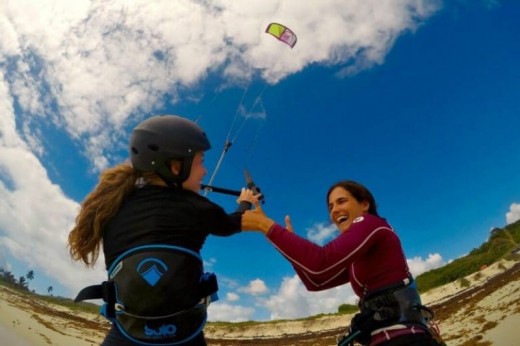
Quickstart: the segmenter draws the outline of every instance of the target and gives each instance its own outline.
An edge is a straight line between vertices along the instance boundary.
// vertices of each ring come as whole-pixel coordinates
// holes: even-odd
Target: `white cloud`
[[[0,101],[0,107],[2,114],[0,121],[0,197],[0,251],[10,254],[37,272],[43,272],[70,290],[69,294],[73,295],[81,288],[105,277],[100,269],[93,274],[85,277],[82,265],[71,263],[66,245],[68,232],[72,227],[79,205],[65,196],[61,188],[51,182],[44,167],[20,137],[16,135],[13,107],[10,103],[5,82],[0,74]]]
[[[307,229],[307,238],[312,241],[316,243],[321,245],[325,244],[329,240],[331,240],[338,231],[335,225],[331,224],[325,225],[327,224],[315,224],[311,229]]]
[[[343,304],[356,304],[358,300],[350,284],[343,285],[338,287],[323,291],[317,292],[309,292],[305,287],[297,275],[290,277],[285,277],[276,293],[265,299],[259,299],[259,305],[269,310],[271,319],[287,319],[300,318],[323,313],[332,313],[337,312],[338,307]],[[422,273],[432,269],[438,268],[446,264],[440,255],[436,254],[431,254],[424,261],[420,256],[407,260],[409,266],[412,273],[415,277]]]
[[[423,260],[422,257],[415,257],[411,259],[407,259],[408,267],[409,265],[410,270],[414,277],[416,277],[421,274],[430,270],[438,268],[446,264],[441,255],[437,253],[433,254],[429,254],[427,259]]]
[[[509,212],[506,213],[506,223],[509,224],[510,224],[518,220],[520,220],[520,204],[516,203],[512,203],[510,206],[510,208]]]
[[[337,312],[338,307],[343,304],[355,304],[357,299],[350,285],[346,285],[319,292],[309,292],[305,287],[296,274],[292,277],[284,277],[282,282],[277,292],[273,295],[266,299],[259,299],[259,304],[270,311],[270,315],[271,319],[287,319],[300,318],[323,313],[332,313]]]
[[[179,88],[194,87],[211,73],[222,73],[223,85],[246,80],[259,71],[266,81],[273,83],[312,64],[339,65],[341,75],[348,75],[381,63],[397,38],[405,32],[412,31],[439,7],[440,0],[406,0],[382,2],[378,0],[352,1],[336,0],[313,2],[270,0],[252,0],[245,6],[241,2],[226,0],[202,1],[181,0],[175,1],[76,1],[51,0],[43,2],[35,1],[4,2],[0,22],[0,66],[6,70],[8,83],[19,103],[22,122],[35,126],[32,117],[38,117],[63,129],[87,149],[85,153],[97,170],[109,165],[109,151],[121,137],[130,117],[138,117],[160,107],[166,94],[173,100],[179,97]],[[293,50],[263,32],[270,21],[283,22],[298,34],[299,41]]]
[[[230,290],[238,289],[240,285],[238,281],[231,278],[218,276],[219,287],[220,286],[222,286],[227,288]]]
[[[228,292],[226,295],[226,300],[230,302],[234,302],[240,300],[240,296],[237,294],[232,292]]]
[[[239,288],[238,292],[241,292],[256,296],[259,295],[264,294],[268,292],[268,289],[264,281],[259,279],[256,279],[249,282],[248,286]]]
[[[214,267],[217,262],[217,259],[213,257],[212,257],[208,259],[203,259],[203,261],[204,269],[207,271],[211,271],[213,267]]]
[[[230,304],[217,301],[217,302],[210,304],[208,308],[208,320],[213,321],[219,321],[240,322],[245,321],[252,320],[255,310],[254,308]]]

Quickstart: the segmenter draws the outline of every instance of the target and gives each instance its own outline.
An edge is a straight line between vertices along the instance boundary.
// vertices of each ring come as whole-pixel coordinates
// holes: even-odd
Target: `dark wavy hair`
[[[368,213],[373,215],[378,216],[377,207],[376,201],[371,193],[366,187],[361,184],[354,181],[348,180],[344,180],[336,183],[331,186],[328,190],[326,197],[326,205],[329,206],[329,197],[331,192],[337,187],[341,187],[348,191],[358,202],[368,201],[369,205]]]

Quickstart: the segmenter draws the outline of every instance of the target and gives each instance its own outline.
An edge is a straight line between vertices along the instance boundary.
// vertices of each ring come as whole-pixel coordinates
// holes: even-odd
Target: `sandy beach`
[[[0,339],[2,340],[2,344],[5,345],[29,346],[31,345],[31,343],[22,337],[15,333],[12,329],[5,327],[2,325],[0,325]]]
[[[434,306],[439,320],[439,325],[444,338],[448,345],[460,346],[481,345],[516,346],[520,345],[520,337],[518,331],[520,324],[520,263],[511,261],[498,263],[465,278],[470,282],[470,287],[462,287],[458,281],[442,287],[447,295],[434,301],[428,302],[429,298],[438,298],[438,289],[424,296],[425,302]]]
[[[103,325],[106,331],[107,323],[97,316],[75,312],[57,305],[49,304],[43,301],[32,299],[28,296],[0,285],[0,334],[3,345],[59,345],[67,346],[76,345],[80,346],[87,345],[99,345],[105,333]]]
[[[470,286],[462,287],[459,281],[448,284],[425,293],[421,296],[424,303],[435,309],[438,323],[445,341],[451,346],[491,345],[504,346],[520,346],[520,338],[517,330],[520,325],[520,263],[510,261],[495,264],[467,277]],[[59,345],[68,346],[99,345],[109,327],[109,323],[97,314],[81,313],[37,299],[30,295],[18,292],[0,285],[0,344],[13,346],[40,345]],[[224,328],[209,323],[205,330],[209,345],[217,346],[242,345],[335,345],[335,336],[347,326],[350,317],[345,315],[331,315],[316,319],[312,319],[267,323],[243,327],[239,324]]]

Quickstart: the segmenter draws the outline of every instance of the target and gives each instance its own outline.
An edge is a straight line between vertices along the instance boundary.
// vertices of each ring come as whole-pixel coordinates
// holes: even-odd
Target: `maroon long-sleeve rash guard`
[[[266,236],[273,244],[291,263],[308,290],[313,291],[320,291],[350,282],[355,293],[360,297],[368,293],[396,283],[410,276],[409,270],[399,238],[385,219],[369,214],[365,214],[354,220],[349,229],[324,246],[317,245],[289,231],[277,224],[273,225]]]

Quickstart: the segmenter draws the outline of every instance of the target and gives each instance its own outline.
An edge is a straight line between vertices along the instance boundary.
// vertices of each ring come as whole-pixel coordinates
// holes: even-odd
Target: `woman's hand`
[[[256,203],[254,202],[257,201],[258,201],[261,196],[261,194],[257,194],[255,195],[253,191],[249,189],[243,188],[242,187],[240,195],[236,200],[239,205],[242,202],[248,202],[252,204]]]
[[[290,232],[294,233],[294,231],[291,220],[289,215],[286,215],[285,218],[285,224],[286,224],[285,228]]]
[[[266,215],[260,205],[257,197],[253,202],[255,208],[253,210],[245,211],[243,215],[242,214],[241,229],[244,231],[260,231],[266,234],[269,230],[275,223],[275,222]],[[260,196],[259,194],[255,196]]]

